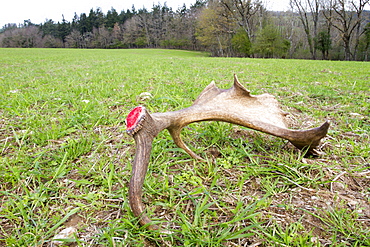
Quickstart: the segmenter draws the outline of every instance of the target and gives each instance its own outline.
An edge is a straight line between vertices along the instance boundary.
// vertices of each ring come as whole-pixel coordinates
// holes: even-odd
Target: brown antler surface
[[[272,135],[286,139],[299,149],[307,148],[307,153],[314,153],[314,149],[318,146],[320,141],[326,134],[330,124],[326,122],[321,126],[316,128],[305,130],[291,130],[287,128],[284,120],[286,115],[279,107],[277,100],[271,94],[253,95],[240,84],[236,76],[234,74],[234,86],[226,90],[217,88],[213,82],[207,86],[195,101],[192,106],[177,111],[161,113],[155,113],[149,114],[145,108],[141,106],[137,107],[131,111],[126,120],[127,128],[127,132],[134,137],[136,145],[136,151],[133,163],[132,174],[129,187],[129,196],[130,206],[135,216],[140,218],[140,224],[149,226],[149,229],[159,229],[158,225],[153,225],[151,221],[144,212],[144,206],[142,202],[142,189],[149,162],[153,139],[157,136],[160,131],[168,129],[176,145],[183,149],[192,157],[196,159],[202,159],[185,145],[180,136],[181,129],[191,123],[203,121],[220,121],[227,122],[243,126]]]

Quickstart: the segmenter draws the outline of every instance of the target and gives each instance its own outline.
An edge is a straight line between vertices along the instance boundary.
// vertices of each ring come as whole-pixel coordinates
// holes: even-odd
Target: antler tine
[[[153,139],[164,129],[168,129],[176,145],[184,150],[192,157],[201,161],[202,158],[189,149],[182,140],[180,134],[182,129],[187,125],[191,123],[203,121],[222,121],[240,125],[269,134],[289,140],[295,146],[300,149],[307,148],[307,153],[315,153],[314,149],[318,146],[320,141],[327,133],[329,126],[329,122],[326,122],[320,127],[307,130],[293,130],[287,129],[284,120],[286,114],[280,110],[277,100],[271,95],[267,94],[257,95],[253,95],[239,83],[236,75],[234,75],[234,84],[232,88],[226,90],[220,89],[212,82],[205,88],[194,102],[193,106],[176,111],[170,112],[149,114],[144,107],[140,106],[131,111],[126,120],[127,128],[127,132],[134,137],[136,145],[135,157],[133,162],[132,175],[129,187],[129,194],[130,206],[135,216],[140,218],[140,224],[147,225],[149,229],[155,230],[160,229],[158,226],[154,225],[144,212],[144,206],[142,202],[142,189],[149,162]]]
[[[176,145],[181,148],[186,152],[193,158],[200,161],[204,161],[204,159],[195,153],[190,149],[187,146],[183,141],[180,135],[182,128],[168,128],[169,131]]]

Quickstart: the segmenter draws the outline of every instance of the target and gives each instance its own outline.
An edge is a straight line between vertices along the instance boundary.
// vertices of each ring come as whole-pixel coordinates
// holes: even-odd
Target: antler
[[[159,229],[158,225],[153,225],[151,221],[144,212],[144,206],[142,202],[142,189],[149,162],[153,139],[157,136],[160,131],[168,129],[173,139],[177,146],[183,149],[192,157],[196,159],[202,159],[185,145],[180,136],[181,129],[191,123],[203,121],[220,121],[227,122],[243,126],[289,140],[293,145],[299,149],[307,148],[307,153],[315,153],[314,149],[318,146],[320,141],[326,134],[329,127],[329,122],[325,122],[322,126],[316,128],[305,130],[290,130],[285,126],[284,118],[287,114],[280,110],[277,100],[271,94],[253,95],[239,83],[235,74],[234,77],[234,84],[232,88],[225,90],[217,88],[213,82],[207,86],[195,101],[193,105],[187,108],[171,112],[149,114],[147,110],[142,106],[138,106],[131,111],[126,119],[127,133],[134,137],[136,145],[136,151],[133,163],[132,174],[129,187],[129,196],[130,206],[135,216],[140,218],[141,225],[147,225],[149,229]]]

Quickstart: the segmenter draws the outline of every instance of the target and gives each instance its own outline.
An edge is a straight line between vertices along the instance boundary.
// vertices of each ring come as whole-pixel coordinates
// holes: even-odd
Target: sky
[[[32,23],[39,24],[51,19],[55,22],[62,21],[62,14],[66,20],[71,22],[75,12],[79,15],[83,13],[89,14],[90,9],[100,7],[105,15],[112,7],[119,13],[123,10],[131,9],[131,8],[134,3],[136,9],[141,9],[144,5],[148,10],[155,4],[159,3],[162,5],[166,2],[167,6],[172,8],[175,11],[185,3],[187,7],[195,3],[196,0],[107,0],[61,0],[57,1],[43,0],[8,0],[2,2],[0,9],[0,28],[9,23],[23,24],[25,19],[26,20],[30,19]],[[288,6],[289,0],[265,0],[265,6],[270,10],[287,10]]]

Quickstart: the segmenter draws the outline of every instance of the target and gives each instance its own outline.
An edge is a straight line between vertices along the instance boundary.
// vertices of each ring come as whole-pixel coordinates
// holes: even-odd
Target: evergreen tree
[[[135,12],[131,12],[128,8],[126,11],[121,11],[120,15],[119,16],[119,22],[120,24],[124,24],[124,23],[135,15]],[[135,11],[134,7],[133,10]]]
[[[6,24],[0,29],[0,33],[2,33],[8,30],[16,29],[17,28],[17,24],[13,23],[10,23]]]
[[[71,27],[71,32],[74,30],[78,30],[79,21],[79,17],[76,13],[75,11],[74,16],[72,20]]]
[[[70,33],[71,32],[70,23],[65,20],[64,15],[61,23],[58,22],[57,27],[57,37],[61,39],[64,45],[66,38]]]
[[[331,48],[332,41],[331,40],[330,34],[326,31],[322,31],[318,33],[317,38],[316,36],[314,40],[315,42],[315,47],[316,49],[321,51],[324,60],[328,59],[329,51]]]
[[[287,40],[282,38],[282,36],[277,27],[272,24],[267,24],[258,32],[255,43],[253,45],[254,52],[265,58],[272,58],[285,57],[290,46],[290,42]]]
[[[110,8],[112,9],[108,11],[106,16],[105,19],[105,27],[113,29],[114,25],[120,21],[120,20],[119,16],[117,12],[114,8]]]
[[[81,34],[83,34],[87,32],[91,32],[92,30],[92,26],[91,29],[88,23],[88,19],[86,14],[84,13],[82,13],[79,18],[77,26],[78,26],[78,30],[79,30]]]
[[[368,23],[367,23],[364,29],[364,32],[362,37],[360,41],[360,46],[359,50],[361,51],[363,55],[362,60],[367,61],[369,61],[370,57],[369,55],[370,49],[370,22]]]
[[[232,43],[233,48],[241,55],[243,56],[247,56],[251,55],[251,48],[252,46],[250,41],[248,35],[243,28],[239,28],[235,35],[233,36],[231,41]]]
[[[45,21],[44,24],[41,24],[40,27],[39,27],[43,37],[47,35],[51,35],[55,37],[59,36],[58,35],[58,30],[57,26],[54,22],[54,21],[50,19]]]

